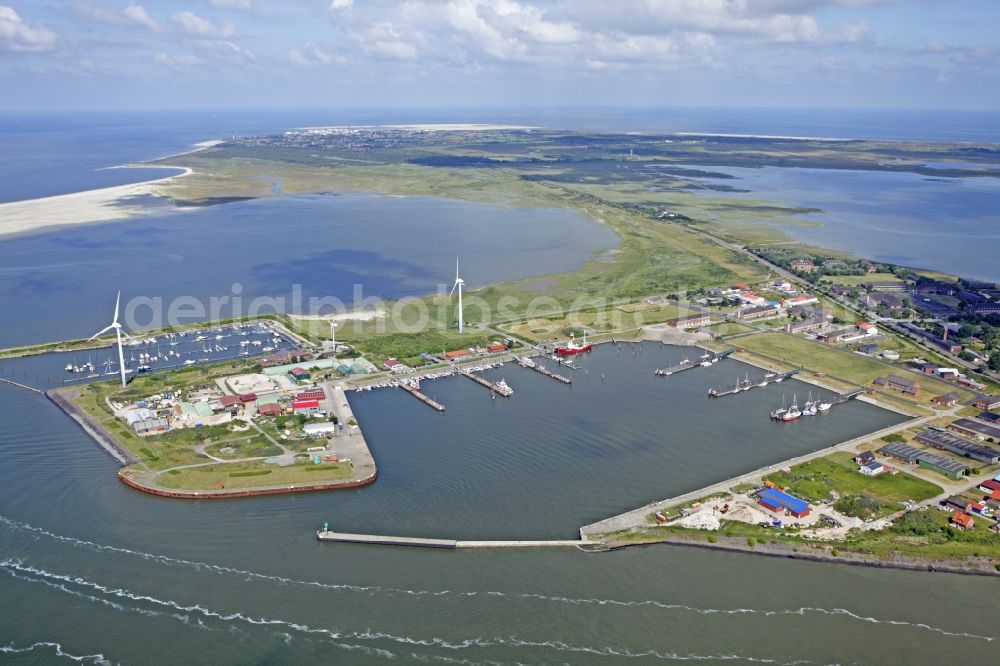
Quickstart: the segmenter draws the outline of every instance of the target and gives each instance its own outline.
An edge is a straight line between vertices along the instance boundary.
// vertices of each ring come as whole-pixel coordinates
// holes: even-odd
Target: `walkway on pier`
[[[578,540],[459,540],[377,535],[332,532],[328,530],[320,530],[316,534],[318,540],[325,542],[355,543],[360,544],[450,549],[467,548],[534,548],[557,547],[577,547],[587,545],[591,542]]]
[[[30,386],[5,378],[0,377],[0,382],[1,382],[23,389],[39,394],[43,393],[43,391],[37,388]]]

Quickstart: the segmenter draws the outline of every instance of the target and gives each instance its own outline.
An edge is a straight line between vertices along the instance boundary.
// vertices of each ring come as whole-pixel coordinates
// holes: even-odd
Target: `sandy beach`
[[[144,209],[141,205],[129,202],[129,198],[155,194],[155,184],[194,173],[189,167],[171,167],[183,169],[182,173],[142,182],[47,197],[0,204],[0,237],[35,231],[46,228],[128,218],[142,213]]]

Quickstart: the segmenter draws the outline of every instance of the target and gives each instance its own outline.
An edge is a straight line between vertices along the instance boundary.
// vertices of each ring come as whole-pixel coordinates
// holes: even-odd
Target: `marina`
[[[801,371],[797,369],[783,373],[767,372],[762,378],[755,380],[751,380],[747,372],[743,380],[738,380],[734,385],[720,389],[712,388],[708,389],[708,396],[714,398],[732,395],[755,388],[762,388],[767,386],[772,383],[779,383],[794,376]]]
[[[571,384],[572,380],[564,376],[552,372],[532,359],[526,356],[519,358],[519,364],[523,367],[531,369],[543,375],[565,384]]]
[[[851,392],[834,396],[828,399],[813,399],[811,391],[808,398],[801,408],[798,404],[797,396],[793,395],[792,404],[786,407],[784,401],[781,407],[771,411],[770,416],[773,421],[790,422],[803,417],[812,416],[829,411],[835,405],[842,404],[865,393],[865,389],[858,389]]]
[[[698,367],[708,367],[717,363],[735,352],[735,348],[721,352],[706,352],[701,355],[697,361],[693,361],[686,357],[677,364],[660,369],[656,369],[653,373],[657,376],[670,376],[680,372]]]
[[[398,384],[399,387],[425,404],[439,412],[444,412],[446,407],[430,398],[420,391],[420,380],[416,378],[401,380]]]
[[[493,394],[497,394],[506,397],[510,397],[514,392],[512,388],[507,384],[504,378],[495,383],[489,381],[467,370],[462,369],[458,373],[489,389]]]

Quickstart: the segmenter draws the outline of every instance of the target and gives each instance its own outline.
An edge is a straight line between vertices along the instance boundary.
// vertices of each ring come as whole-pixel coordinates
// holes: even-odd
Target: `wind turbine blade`
[[[117,294],[113,322],[117,322],[119,313],[120,297],[121,291],[120,293],[120,289]]]
[[[93,340],[114,328],[114,324],[108,326],[92,336],[92,337],[87,340],[89,341]]]
[[[459,278],[459,260],[457,256],[456,259],[456,282]]]
[[[456,287],[457,289],[460,283],[456,281],[453,286],[452,290],[449,292],[449,296],[451,296],[454,294]]]
[[[119,329],[122,336],[124,336],[127,340],[131,341],[135,339],[122,329]]]

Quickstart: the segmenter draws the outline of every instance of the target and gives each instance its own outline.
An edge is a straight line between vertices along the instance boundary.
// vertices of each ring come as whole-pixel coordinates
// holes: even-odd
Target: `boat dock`
[[[706,353],[696,361],[685,359],[678,364],[666,368],[654,370],[654,374],[658,376],[668,376],[686,370],[701,366],[706,367],[712,365],[734,353],[736,349],[730,349],[722,352]]]
[[[439,412],[444,412],[446,407],[428,397],[419,390],[419,382],[414,386],[408,381],[402,381],[398,384],[401,388],[432,408]]]
[[[547,369],[528,357],[519,359],[520,366],[529,368],[541,374],[568,385],[572,383],[571,379],[561,375],[552,372]]]
[[[778,383],[797,374],[800,370],[797,369],[781,374],[770,372],[761,379],[754,381],[748,378],[744,380],[739,381],[735,384],[721,389],[712,388],[708,390],[708,396],[715,398],[735,394],[755,388],[764,387],[771,383]]]
[[[317,531],[316,536],[319,541],[326,542],[346,543],[446,549],[475,548],[520,548],[577,547],[589,545],[590,541],[576,540],[460,540],[356,534],[333,532],[325,529]]]
[[[513,394],[513,390],[503,380],[495,384],[465,369],[460,369],[459,373],[464,376],[487,388],[493,392],[504,397],[509,397]]]

